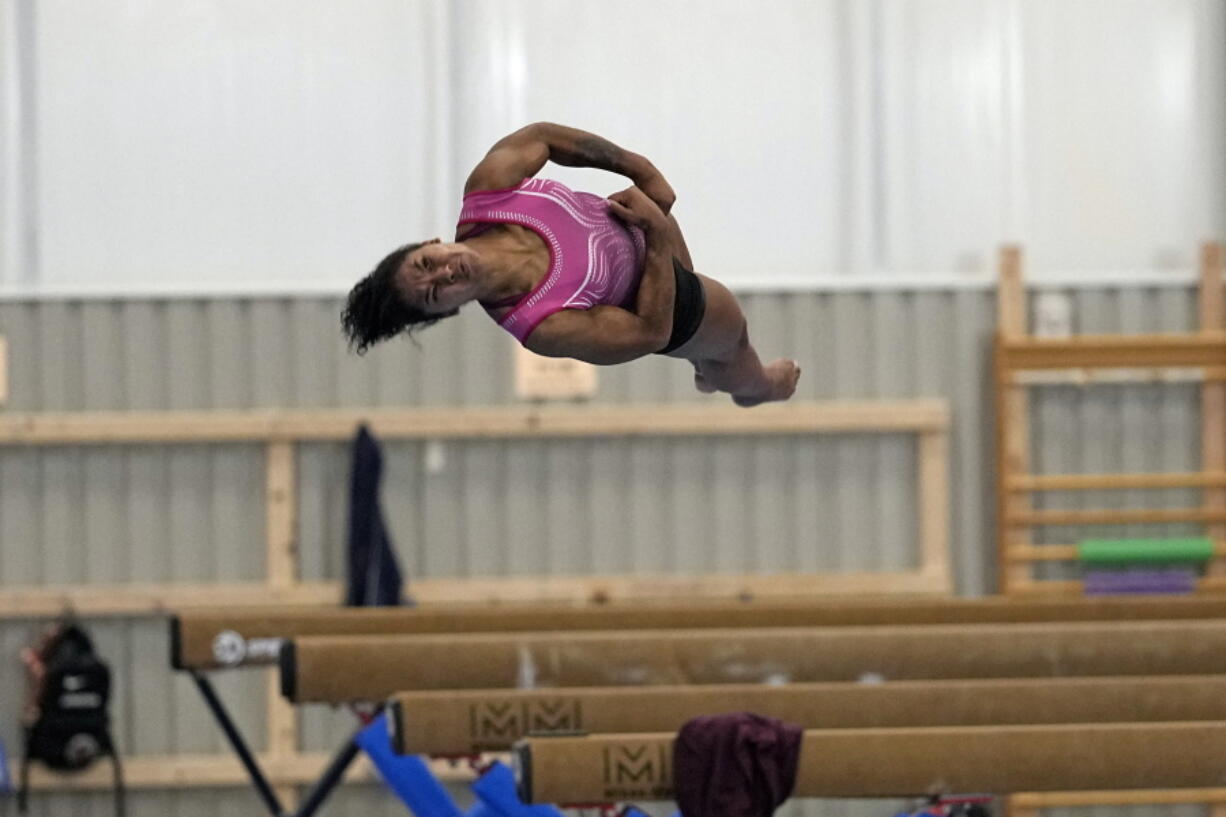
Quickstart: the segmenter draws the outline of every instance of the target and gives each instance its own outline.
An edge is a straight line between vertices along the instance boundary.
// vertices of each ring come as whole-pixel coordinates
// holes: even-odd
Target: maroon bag
[[[769,817],[794,789],[803,730],[798,726],[751,713],[741,712],[693,718],[682,727],[675,742],[673,774],[678,806],[683,817]]]

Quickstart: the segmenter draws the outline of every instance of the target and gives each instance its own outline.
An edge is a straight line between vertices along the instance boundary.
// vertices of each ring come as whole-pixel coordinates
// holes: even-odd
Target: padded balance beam
[[[621,630],[804,626],[861,626],[876,625],[1009,623],[1056,621],[1104,621],[1226,618],[1226,599],[1199,597],[1171,599],[1040,599],[1025,601],[995,597],[982,599],[833,601],[690,601],[678,603],[620,604],[575,606],[554,604],[435,606],[408,608],[356,609],[344,608],[224,609],[183,612],[171,619],[171,665],[177,669],[214,669],[233,666],[275,663],[276,646],[268,640],[319,635],[460,633],[479,632]]]
[[[888,680],[975,678],[1199,674],[1226,672],[1226,620],[1072,623],[744,629],[654,631],[387,636],[305,637],[288,641],[280,656],[282,692],[294,702],[380,701],[401,690],[472,689],[710,684],[778,680],[797,682],[857,680],[870,672]]]
[[[1067,678],[888,682],[883,684],[817,683],[772,686],[757,684],[489,691],[406,692],[394,695],[390,705],[394,749],[400,754],[461,755],[508,750],[515,741],[532,733],[643,733],[675,731],[696,716],[747,710],[812,729],[855,728],[1226,720],[1226,676],[1167,676],[1132,678]]]
[[[1221,761],[1226,752],[1226,722],[1187,722],[1183,723],[952,727],[897,729],[806,730],[803,739],[794,796],[874,798],[923,795],[935,787],[945,791],[977,791],[1005,794],[1020,791],[1058,791],[1214,787],[1226,783],[1226,772]],[[533,737],[517,743],[516,754],[521,793],[525,802],[569,803],[672,799],[674,791],[672,760],[674,733],[577,737]]]

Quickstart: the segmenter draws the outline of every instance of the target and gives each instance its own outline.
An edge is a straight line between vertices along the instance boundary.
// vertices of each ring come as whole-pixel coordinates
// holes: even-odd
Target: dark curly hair
[[[406,331],[411,332],[428,327],[444,318],[457,314],[458,309],[442,314],[427,313],[406,303],[395,284],[395,275],[405,257],[424,244],[416,243],[400,247],[384,258],[373,271],[355,285],[350,292],[341,317],[343,331],[351,347],[360,355],[372,346]]]

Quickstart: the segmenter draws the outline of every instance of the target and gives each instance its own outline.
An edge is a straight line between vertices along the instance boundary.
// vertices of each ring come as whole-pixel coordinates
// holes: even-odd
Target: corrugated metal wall
[[[447,443],[428,469],[422,444],[388,444],[383,500],[391,530],[410,576],[585,572],[878,569],[914,565],[914,442],[903,434],[816,439],[592,440]],[[419,351],[406,341],[359,358],[347,354],[339,338],[337,299],[9,302],[0,304],[0,332],[9,338],[11,410],[83,410],[499,404],[512,401],[510,341],[473,310],[422,334]],[[0,449],[0,584],[255,579],[263,568],[262,451],[253,445],[128,448]],[[951,402],[952,541],[957,587],[962,594],[991,593],[993,569],[991,397],[988,366],[995,294],[986,290],[967,290],[756,294],[744,298],[753,337],[764,356],[795,355],[806,369],[798,395],[805,399],[939,397]],[[1042,471],[1175,470],[1195,467],[1199,440],[1196,388],[1183,386],[1043,387],[1035,395],[1035,460]],[[126,753],[213,752],[223,748],[193,688],[169,672],[163,622],[107,620],[94,627],[119,676],[115,715]],[[348,460],[342,445],[308,445],[300,456],[301,548],[304,579],[340,576]],[[1188,287],[1070,290],[1077,332],[1179,330],[1195,326],[1195,294]],[[661,357],[600,371],[599,401],[619,403],[706,400],[694,391],[686,364]],[[133,815],[252,814],[259,805],[247,791],[135,794]],[[33,625],[0,623],[0,732],[13,750],[21,679],[14,655]],[[262,678],[242,673],[219,677],[223,693],[261,742]],[[311,709],[302,715],[304,749],[329,750],[350,719]],[[328,815],[399,813],[371,788],[338,796]],[[35,814],[108,814],[105,796],[40,798]],[[804,805],[810,814],[882,815],[888,805]],[[1094,505],[1107,500],[1055,498]]]

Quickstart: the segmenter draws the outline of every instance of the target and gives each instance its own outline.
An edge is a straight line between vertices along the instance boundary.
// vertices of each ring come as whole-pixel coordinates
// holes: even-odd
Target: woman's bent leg
[[[764,367],[749,339],[745,317],[733,294],[720,283],[699,274],[706,300],[706,311],[702,322],[692,338],[668,355],[690,360],[695,369],[695,385],[700,391],[708,393],[722,391],[729,393],[739,405],[750,406],[767,401],[788,399],[794,391],[801,370],[795,361],[780,359]],[[679,224],[671,214],[669,220],[673,235],[674,254],[690,271],[695,268]]]
[[[706,297],[706,311],[702,322],[691,339],[668,355],[691,360],[696,370],[696,387],[703,392],[721,391],[729,393],[739,405],[750,406],[769,401],[786,400],[793,394],[800,374],[799,366],[793,360],[781,359],[764,366],[750,341],[745,317],[734,296],[721,283],[699,274]]]

